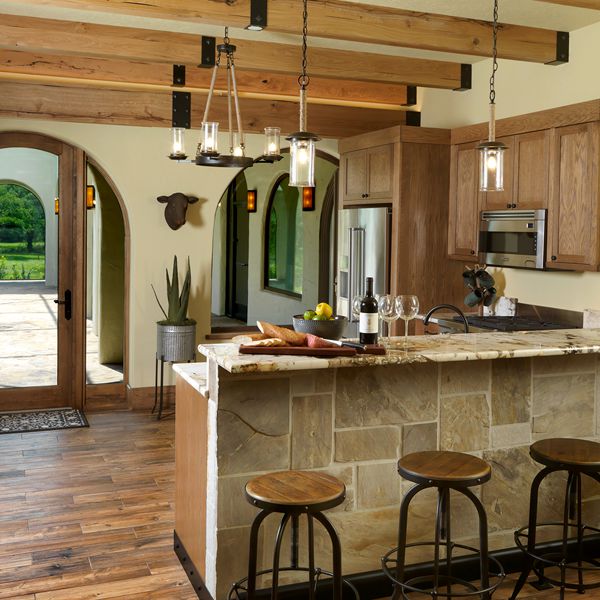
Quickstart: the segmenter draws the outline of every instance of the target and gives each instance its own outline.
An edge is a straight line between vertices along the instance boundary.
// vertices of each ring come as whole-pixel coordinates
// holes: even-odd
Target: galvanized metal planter
[[[195,360],[196,344],[196,324],[180,325],[166,325],[157,323],[157,359],[161,359],[166,362],[181,362]]]

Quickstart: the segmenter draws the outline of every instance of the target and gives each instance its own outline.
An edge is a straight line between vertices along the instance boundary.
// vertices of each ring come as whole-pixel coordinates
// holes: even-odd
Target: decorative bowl
[[[338,340],[342,337],[348,322],[346,317],[342,316],[337,316],[332,320],[305,320],[302,315],[293,315],[293,326],[295,331],[303,333],[311,334],[328,339]]]

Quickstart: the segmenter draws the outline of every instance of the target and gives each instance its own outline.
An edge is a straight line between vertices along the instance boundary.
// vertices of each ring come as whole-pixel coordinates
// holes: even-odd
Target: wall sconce
[[[257,213],[257,190],[247,190],[247,213]]]
[[[96,207],[95,198],[95,187],[92,185],[87,185],[86,188],[86,207],[89,211],[89,209],[93,209]]]
[[[303,187],[302,190],[302,211],[315,211],[315,187]]]
[[[54,200],[54,214],[57,215],[59,214],[59,199],[57,196]]]

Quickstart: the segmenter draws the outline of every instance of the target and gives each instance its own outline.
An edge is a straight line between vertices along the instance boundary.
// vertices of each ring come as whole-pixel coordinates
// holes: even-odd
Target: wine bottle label
[[[359,328],[360,333],[378,333],[378,313],[360,313]]]

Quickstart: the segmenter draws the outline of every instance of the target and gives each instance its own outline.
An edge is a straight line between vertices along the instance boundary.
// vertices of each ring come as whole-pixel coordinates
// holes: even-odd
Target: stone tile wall
[[[412,484],[402,481],[396,470],[397,459],[407,453],[430,449],[445,449],[472,453],[492,463],[493,479],[477,491],[488,512],[491,548],[513,546],[513,531],[527,522],[529,484],[540,467],[529,458],[528,445],[544,437],[574,436],[600,440],[598,418],[598,363],[596,355],[569,355],[560,357],[374,367],[240,375],[231,375],[219,368],[218,384],[210,394],[218,394],[218,495],[217,598],[223,598],[230,582],[246,574],[248,529],[256,511],[244,500],[245,481],[264,472],[286,469],[322,470],[342,479],[348,489],[346,502],[328,513],[342,540],[344,571],[350,573],[380,569],[380,557],[395,544],[400,496]],[[432,539],[435,495],[428,490],[415,500],[409,522],[411,541]],[[472,540],[477,532],[474,510],[458,494],[453,496],[453,536],[458,540]],[[563,495],[564,476],[557,474],[541,493],[541,519],[559,517]],[[260,543],[264,569],[271,565],[273,538],[278,522],[274,516],[268,518]],[[317,535],[317,562],[324,568],[330,568],[330,553],[327,538]],[[596,519],[599,490],[593,485],[587,485],[589,518]],[[413,551],[408,560],[429,558]]]

